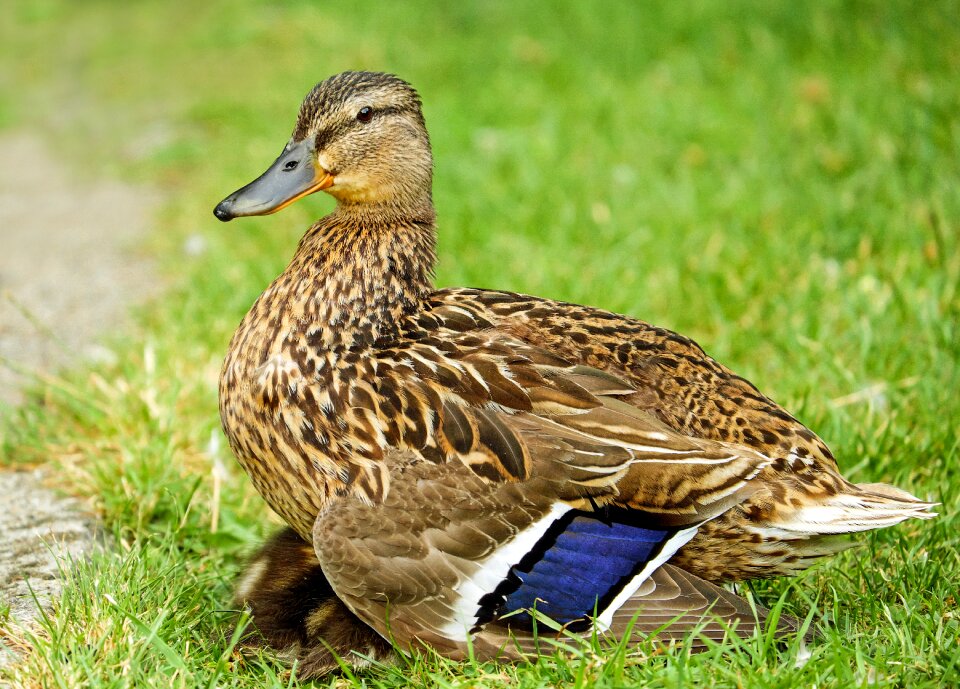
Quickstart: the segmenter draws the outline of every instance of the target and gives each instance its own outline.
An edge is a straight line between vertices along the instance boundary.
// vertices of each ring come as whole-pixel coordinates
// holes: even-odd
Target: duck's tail
[[[767,492],[757,492],[746,507],[704,524],[699,535],[679,552],[672,562],[712,581],[734,580],[795,574],[813,564],[822,557],[836,554],[857,544],[848,535],[894,525],[911,518],[927,519],[937,516],[932,510],[937,503],[923,501],[904,491],[885,484],[852,484],[836,476],[836,481],[820,493],[812,492],[807,484],[776,484]]]
[[[781,510],[775,519],[757,527],[765,542],[758,548],[759,562],[766,556],[768,560],[765,575],[794,573],[806,568],[822,557],[835,554],[856,545],[847,535],[894,525],[911,518],[928,519],[938,516],[931,510],[938,504],[921,500],[907,492],[886,484],[853,484],[845,482],[845,490],[807,502],[791,510]],[[785,545],[775,552],[766,552],[777,543]]]
[[[911,518],[929,519],[937,515],[931,511],[937,503],[925,502],[907,492],[889,485],[878,483],[848,484],[843,491],[800,506],[784,515],[772,527],[783,531],[783,537],[788,540],[855,533],[890,526]]]

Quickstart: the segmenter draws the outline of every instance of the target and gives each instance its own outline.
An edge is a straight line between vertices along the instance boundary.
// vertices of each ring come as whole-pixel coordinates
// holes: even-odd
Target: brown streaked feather
[[[465,412],[461,410],[460,406],[448,401],[444,401],[442,409],[442,430],[443,436],[450,448],[450,453],[466,454],[475,446],[477,432],[475,426]]]

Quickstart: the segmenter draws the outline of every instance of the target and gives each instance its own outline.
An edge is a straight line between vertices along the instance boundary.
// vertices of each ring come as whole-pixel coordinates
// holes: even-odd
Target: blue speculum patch
[[[575,623],[605,609],[616,596],[640,571],[647,562],[657,556],[663,545],[678,530],[674,529],[653,529],[637,524],[643,516],[631,511],[607,509],[597,513],[572,511],[557,520],[528,554],[514,567],[495,591],[481,599],[479,625],[516,610],[533,609],[562,624]],[[528,613],[519,613],[508,617],[505,622],[513,627],[530,627],[533,621]]]

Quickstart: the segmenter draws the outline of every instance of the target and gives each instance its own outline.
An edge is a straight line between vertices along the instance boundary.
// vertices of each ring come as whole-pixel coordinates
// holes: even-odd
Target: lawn
[[[435,151],[440,242],[437,284],[509,289],[610,308],[685,333],[794,413],[826,439],[852,481],[887,481],[942,504],[939,518],[863,536],[860,546],[792,580],[752,584],[756,599],[810,620],[820,634],[804,664],[799,646],[758,638],[691,656],[682,646],[670,651],[607,649],[549,657],[530,665],[458,664],[420,655],[401,667],[330,680],[338,686],[485,686],[938,687],[960,684],[958,589],[960,367],[960,2],[525,2],[261,3],[219,0],[203,3],[15,0],[0,27],[0,127],[41,130],[66,162],[86,174],[136,180],[163,189],[166,200],[143,251],[156,257],[169,288],[138,312],[136,328],[108,335],[117,360],[64,373],[3,419],[0,464],[53,462],[63,491],[90,498],[109,532],[110,551],[69,570],[66,594],[39,630],[20,639],[31,651],[1,678],[17,686],[103,687],[298,686],[281,662],[235,654],[229,590],[245,554],[278,525],[235,464],[220,434],[215,384],[229,337],[247,308],[289,258],[305,226],[333,205],[318,194],[275,216],[220,225],[210,213],[216,202],[263,170],[287,141],[301,96],[318,80],[349,67],[396,72],[420,89]]]

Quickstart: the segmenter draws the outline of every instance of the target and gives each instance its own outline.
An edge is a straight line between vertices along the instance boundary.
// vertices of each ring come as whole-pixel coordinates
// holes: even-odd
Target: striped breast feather
[[[665,528],[652,525],[641,515],[626,509],[605,509],[595,513],[573,510],[561,514],[536,540],[529,543],[529,548],[492,591],[481,599],[477,614],[477,629],[500,618],[510,630],[532,630],[534,625],[531,613],[535,611],[575,631],[588,630],[595,615],[601,630],[609,629],[613,616],[653,572],[695,535],[699,525],[683,528]],[[524,540],[525,534],[518,534],[518,540]]]

